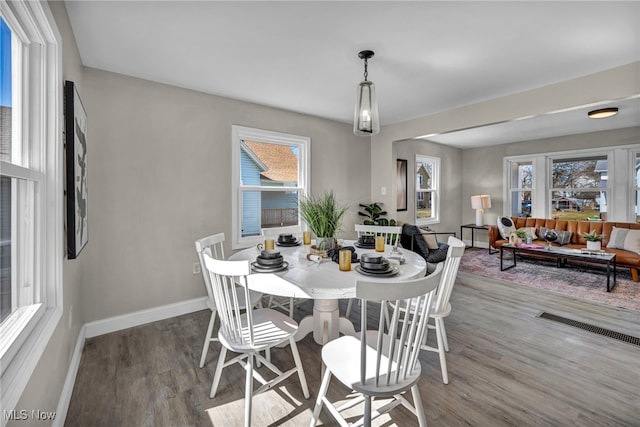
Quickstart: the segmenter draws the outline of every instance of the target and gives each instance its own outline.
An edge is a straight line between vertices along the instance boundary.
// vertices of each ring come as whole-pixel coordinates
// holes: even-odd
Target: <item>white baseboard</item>
[[[206,297],[194,299],[157,307],[147,309],[109,318],[86,323],[86,338],[90,338],[101,335],[145,324],[152,322],[182,315],[206,309]]]
[[[80,329],[68,371],[56,411],[56,417],[51,427],[60,427],[64,426],[65,421],[73,390],[83,350],[86,337],[85,333],[87,328],[83,325]]]
[[[141,325],[206,309],[206,297],[194,299],[138,311],[127,314],[87,323],[81,327],[57,408],[56,417],[52,425],[54,427],[60,427],[64,425],[83,351],[85,339]]]

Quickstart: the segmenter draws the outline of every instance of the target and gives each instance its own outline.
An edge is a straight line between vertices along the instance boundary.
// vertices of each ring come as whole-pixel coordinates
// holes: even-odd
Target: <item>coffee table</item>
[[[557,267],[567,267],[567,261],[575,261],[588,266],[593,265],[606,266],[606,274],[607,276],[606,289],[609,293],[616,285],[616,253],[588,251],[579,249],[553,247],[537,247],[526,245],[511,245],[505,244],[500,247],[500,270],[503,271],[516,267],[517,263],[517,254],[528,254],[548,258],[555,259]],[[505,266],[503,256],[505,251],[511,252],[513,261],[512,265]],[[610,280],[611,272],[613,272],[613,281]]]

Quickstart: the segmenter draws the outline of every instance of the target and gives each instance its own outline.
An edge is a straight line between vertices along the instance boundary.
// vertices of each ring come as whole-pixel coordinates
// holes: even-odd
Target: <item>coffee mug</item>
[[[264,244],[260,243],[256,245],[256,246],[259,251],[266,250],[274,250],[275,248],[275,241],[272,239],[265,239]]]

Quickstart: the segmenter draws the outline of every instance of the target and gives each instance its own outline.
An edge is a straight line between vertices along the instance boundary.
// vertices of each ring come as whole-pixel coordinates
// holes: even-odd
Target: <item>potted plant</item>
[[[339,205],[332,191],[316,195],[303,196],[300,201],[300,211],[303,219],[317,238],[316,249],[321,250],[327,250],[335,247],[335,239],[337,234],[340,229],[342,218],[348,208]]]
[[[592,232],[587,233],[583,233],[582,236],[587,242],[587,250],[600,251],[601,249],[601,243],[603,236],[599,234],[594,230],[590,231]]]
[[[515,245],[516,244],[522,244],[527,235],[527,232],[523,229],[519,229],[510,233],[510,240],[511,244]]]
[[[381,203],[374,202],[369,204],[358,204],[365,211],[359,211],[358,215],[366,217],[363,223],[365,225],[384,225],[378,222],[384,219],[380,218],[388,213],[382,210]]]

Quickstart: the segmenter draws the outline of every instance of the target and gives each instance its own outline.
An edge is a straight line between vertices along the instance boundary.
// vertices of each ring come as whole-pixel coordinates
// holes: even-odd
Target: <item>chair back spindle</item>
[[[363,327],[361,331],[361,370],[360,374],[361,384],[373,384],[378,388],[402,383],[415,373],[421,346],[427,331],[427,322],[436,290],[440,281],[444,265],[440,264],[430,276],[403,282],[396,287],[388,283],[357,281],[356,296],[362,299],[361,324],[366,326],[368,316],[367,301],[380,302],[380,314],[377,331],[367,331]],[[390,314],[384,307],[393,307]],[[385,335],[385,328],[388,321],[388,329]],[[373,348],[375,355],[370,352]]]
[[[235,341],[236,344],[245,344],[254,345],[252,311],[247,309],[244,317],[240,310],[239,292],[244,292],[245,301],[249,299],[249,291],[246,278],[250,273],[250,262],[227,261],[215,259],[204,253],[205,264],[209,273],[214,299],[220,318],[220,327],[226,337]],[[244,331],[248,331],[248,336],[243,335],[243,326],[245,326]],[[246,318],[246,325],[242,323],[242,317]]]

